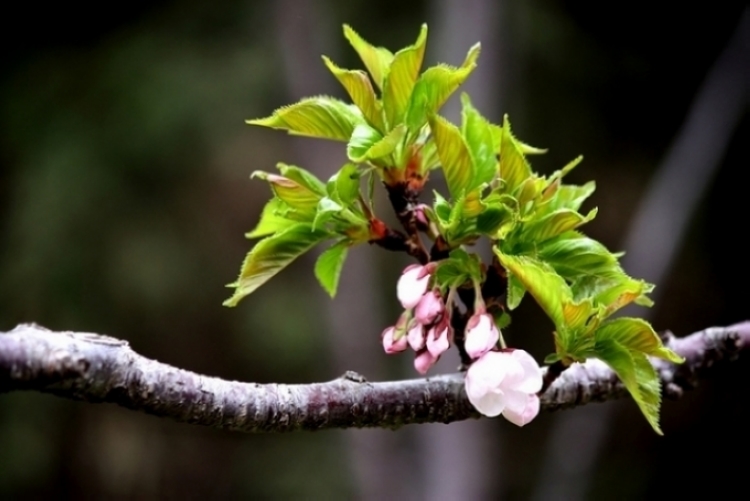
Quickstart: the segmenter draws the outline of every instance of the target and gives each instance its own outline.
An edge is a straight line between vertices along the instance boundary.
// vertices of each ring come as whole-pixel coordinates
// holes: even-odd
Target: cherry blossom
[[[415,358],[414,362],[414,366],[417,371],[418,372],[423,375],[435,364],[439,357],[434,355],[427,349],[423,349],[422,351],[418,352]]]
[[[415,319],[421,324],[425,326],[432,324],[435,319],[442,313],[444,312],[445,308],[442,298],[438,289],[433,290],[424,294],[415,308]]]
[[[396,338],[396,327],[392,326],[385,329],[381,335],[384,351],[388,354],[394,354],[405,350],[407,346],[407,336],[402,333],[400,337]]]
[[[431,273],[434,269],[434,266],[427,265],[423,266],[417,265],[411,265],[405,268],[397,284],[397,296],[403,307],[408,310],[414,308],[420,301],[427,290]]]
[[[415,322],[413,326],[409,330],[407,334],[407,340],[410,347],[416,352],[422,350],[425,346],[425,338],[424,327],[419,322]]]
[[[509,421],[519,426],[523,426],[535,418],[539,411],[540,402],[536,393],[540,391],[542,386],[542,371],[534,358],[524,350],[517,349],[501,351],[490,351],[484,354],[469,367],[465,380],[466,391],[470,402],[483,415],[493,417],[501,414]]]
[[[472,359],[477,359],[495,347],[499,339],[499,332],[491,315],[485,312],[476,312],[469,320],[466,327],[465,342],[464,346],[467,353]]]
[[[426,338],[426,344],[428,351],[436,358],[449,349],[451,333],[450,320],[446,315],[438,323],[429,329]]]

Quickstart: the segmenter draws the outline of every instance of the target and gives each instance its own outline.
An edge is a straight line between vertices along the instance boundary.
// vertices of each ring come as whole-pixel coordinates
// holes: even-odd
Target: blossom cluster
[[[521,349],[498,349],[498,343],[502,338],[492,315],[487,312],[481,298],[477,298],[473,313],[467,322],[464,338],[464,349],[472,361],[465,376],[465,388],[469,400],[480,413],[492,417],[502,414],[506,419],[519,426],[527,424],[538,414],[540,403],[537,394],[542,388],[542,373],[540,367],[531,355]],[[418,373],[425,374],[455,340],[451,320],[452,305],[450,298],[446,301],[437,287],[430,288],[430,279],[436,267],[434,262],[423,266],[411,265],[404,270],[397,284],[397,296],[405,310],[395,325],[385,329],[381,337],[385,352],[391,354],[405,351],[409,346],[416,353],[414,365]]]
[[[386,353],[395,353],[406,350],[409,346],[416,354],[414,364],[416,370],[424,375],[450,346],[453,339],[453,329],[451,325],[450,310],[440,292],[437,288],[428,291],[430,278],[435,268],[431,263],[425,266],[413,265],[405,269],[397,285],[397,295],[405,310],[396,325],[385,329],[382,336],[383,346]]]

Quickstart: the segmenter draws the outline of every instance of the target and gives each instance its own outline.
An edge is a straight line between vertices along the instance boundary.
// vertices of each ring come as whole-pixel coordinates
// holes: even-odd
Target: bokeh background
[[[558,1],[467,0],[354,2],[339,0],[214,1],[156,0],[104,6],[14,3],[0,21],[0,331],[30,320],[51,328],[97,332],[127,339],[139,353],[180,367],[226,378],[262,382],[308,382],[332,379],[352,368],[372,380],[413,377],[409,356],[386,358],[379,344],[379,332],[399,314],[393,287],[407,257],[365,247],[352,251],[337,299],[330,301],[313,280],[313,255],[300,260],[233,310],[220,306],[250,244],[241,235],[252,228],[269,193],[265,183],[248,180],[253,169],[272,170],[277,161],[301,164],[326,179],[344,160],[344,146],[247,126],[242,123],[309,94],[345,95],[318,57],[325,53],[343,67],[361,67],[341,34],[341,23],[349,23],[369,41],[395,49],[412,42],[422,21],[430,25],[426,63],[460,63],[470,44],[482,40],[481,64],[465,86],[486,116],[497,122],[508,112],[519,138],[551,151],[533,159],[535,169],[548,174],[582,152],[586,160],[568,178],[575,183],[595,179],[599,188],[588,204],[601,210],[586,231],[612,248],[632,250],[625,263],[631,273],[657,281],[657,306],[648,313],[657,328],[681,334],[750,318],[746,246],[748,143],[748,17],[744,2],[729,0],[701,8],[654,9],[653,2],[638,0],[620,4]],[[108,405],[92,405],[34,393],[0,394],[0,498],[72,497],[81,498],[430,499],[646,499],[708,490],[720,498],[747,469],[727,453],[748,448],[747,361],[726,368],[678,402],[667,401],[663,408],[664,438],[653,433],[632,402],[623,401],[542,416],[521,430],[501,419],[387,430],[346,430],[280,435],[242,435],[179,424]],[[505,336],[540,357],[553,350],[549,324],[534,304],[523,304]],[[456,360],[446,359],[439,370],[454,371]],[[455,100],[443,112],[456,119]]]

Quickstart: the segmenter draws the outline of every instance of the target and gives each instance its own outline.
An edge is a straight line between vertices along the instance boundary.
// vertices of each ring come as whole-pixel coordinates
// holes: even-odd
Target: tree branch
[[[462,373],[394,382],[369,382],[351,371],[330,382],[297,385],[244,383],[200,375],[149,359],[134,352],[125,341],[92,333],[51,331],[33,324],[22,324],[9,332],[0,334],[0,393],[22,390],[34,390],[91,402],[110,402],[132,409],[188,423],[245,432],[272,432],[357,427],[399,427],[405,424],[435,422],[449,423],[479,416],[465,396]],[[678,366],[658,360],[654,361],[668,397],[679,397],[685,389],[693,387],[703,372],[721,362],[732,360],[750,348],[750,325],[749,321],[727,327],[709,328],[680,339],[669,336],[665,344],[687,359],[686,363]],[[583,364],[575,364],[563,372],[541,396],[542,407],[548,411],[623,397],[628,392],[602,361],[590,360]]]

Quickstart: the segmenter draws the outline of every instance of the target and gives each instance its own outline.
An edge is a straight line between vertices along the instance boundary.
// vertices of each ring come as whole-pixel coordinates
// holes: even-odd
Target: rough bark
[[[396,428],[406,424],[434,422],[448,423],[479,416],[465,397],[462,373],[451,374],[422,379],[387,382],[370,382],[351,371],[332,381],[298,385],[244,383],[200,375],[146,358],[133,351],[126,341],[91,333],[51,331],[33,324],[23,324],[9,332],[0,334],[0,393],[22,390],[33,390],[91,402],[110,402],[132,409],[189,423],[244,432],[273,432],[358,427]],[[654,360],[667,396],[679,397],[685,389],[693,387],[704,372],[718,363],[735,359],[750,346],[750,321],[731,326],[709,328],[680,339],[668,336],[667,345],[687,360],[680,366]],[[591,360],[583,364],[575,364],[563,372],[541,396],[543,410],[554,410],[622,397],[627,393],[614,374],[602,362]]]

